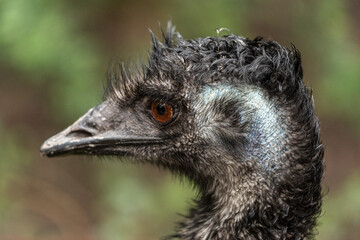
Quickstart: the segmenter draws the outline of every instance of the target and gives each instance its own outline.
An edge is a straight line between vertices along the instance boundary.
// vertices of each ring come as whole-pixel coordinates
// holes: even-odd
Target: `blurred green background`
[[[0,0],[0,239],[71,239],[110,240],[114,239],[147,240],[156,239],[172,232],[173,222],[181,218],[175,213],[184,213],[196,193],[186,184],[172,178],[168,173],[149,166],[135,166],[118,162],[114,159],[100,160],[95,158],[75,157],[48,159],[39,156],[39,147],[44,140],[64,128],[87,110],[102,100],[102,87],[111,58],[119,57],[125,62],[145,59],[150,49],[149,27],[159,34],[158,21],[165,25],[170,18],[185,38],[191,38],[217,35],[215,28],[226,27],[236,34],[252,38],[258,36],[277,41],[289,47],[292,42],[302,52],[306,83],[314,89],[316,109],[322,124],[322,136],[326,151],[325,157],[326,167],[324,182],[324,205],[318,228],[320,240],[360,239],[360,81],[360,2],[356,0],[323,0],[313,1],[297,0],[249,1],[182,0],[134,1],[97,0],[59,1],[37,0]]]

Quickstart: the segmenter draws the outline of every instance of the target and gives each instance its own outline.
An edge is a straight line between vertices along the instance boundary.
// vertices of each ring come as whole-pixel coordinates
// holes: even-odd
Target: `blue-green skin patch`
[[[222,85],[205,86],[203,90],[198,96],[194,106],[195,112],[197,113],[196,120],[202,137],[215,144],[219,139],[219,131],[227,131],[221,123],[217,120],[223,118],[228,102],[237,102],[235,112],[239,117],[237,124],[234,128],[237,132],[233,135],[240,135],[245,137],[246,145],[246,150],[244,156],[238,156],[237,161],[250,160],[257,160],[266,169],[276,168],[276,164],[281,156],[281,151],[284,147],[285,126],[282,122],[278,112],[275,108],[263,93],[261,89],[251,86],[236,87],[222,84]],[[242,160],[241,157],[247,158]],[[217,104],[217,107],[212,107]]]

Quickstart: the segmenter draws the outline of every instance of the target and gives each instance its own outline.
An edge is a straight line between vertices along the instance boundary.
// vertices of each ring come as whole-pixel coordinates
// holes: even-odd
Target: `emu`
[[[186,240],[225,239],[314,239],[316,220],[321,210],[321,181],[323,173],[323,147],[321,143],[319,121],[315,114],[311,91],[304,85],[300,54],[294,46],[288,49],[273,41],[263,41],[260,37],[252,40],[232,34],[223,36],[199,38],[194,40],[185,40],[169,22],[166,32],[162,32],[163,42],[152,33],[152,52],[147,65],[135,70],[128,70],[123,67],[114,67],[109,70],[107,89],[104,102],[93,108],[69,127],[46,141],[41,148],[41,153],[49,157],[65,154],[110,155],[125,157],[127,161],[144,162],[168,169],[173,173],[190,179],[199,189],[200,195],[186,218],[178,226],[176,233],[169,237]]]

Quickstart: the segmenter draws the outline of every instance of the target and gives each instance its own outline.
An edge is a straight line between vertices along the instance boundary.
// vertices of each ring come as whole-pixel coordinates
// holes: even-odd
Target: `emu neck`
[[[247,231],[253,223],[254,218],[259,208],[259,203],[269,188],[268,185],[264,179],[250,172],[242,171],[242,173],[233,176],[233,179],[229,174],[227,179],[220,178],[213,181],[202,195],[195,208],[191,209],[189,217],[186,221],[180,224],[181,229],[176,236],[181,239],[205,239],[220,239],[224,240],[231,239],[259,239],[258,237]]]
[[[314,182],[314,186],[299,181],[288,186],[288,180],[283,181],[283,176],[272,176],[252,171],[246,173],[249,169],[239,172],[238,176],[242,176],[238,180],[228,181],[233,178],[221,179],[215,179],[209,186],[197,202],[197,206],[191,210],[187,220],[180,224],[180,229],[175,237],[185,240],[231,240],[235,239],[258,240],[292,239],[297,240],[312,239],[313,235],[313,230],[319,210],[319,205],[320,191],[313,191],[313,187],[318,188],[318,182]]]

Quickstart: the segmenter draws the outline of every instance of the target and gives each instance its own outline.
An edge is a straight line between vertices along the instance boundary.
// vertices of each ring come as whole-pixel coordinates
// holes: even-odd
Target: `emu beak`
[[[152,144],[160,143],[162,138],[155,136],[159,134],[148,126],[144,122],[137,119],[132,109],[121,109],[106,101],[101,104],[91,109],[84,115],[66,129],[45,141],[41,147],[40,151],[43,156],[51,157],[66,154],[79,154],[120,155],[129,154],[129,149],[132,148]]]

